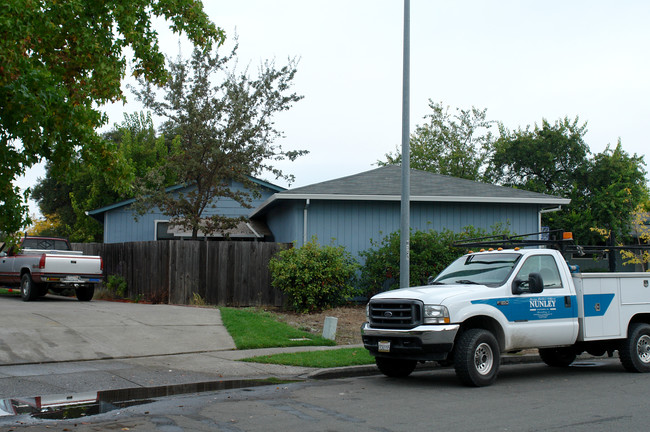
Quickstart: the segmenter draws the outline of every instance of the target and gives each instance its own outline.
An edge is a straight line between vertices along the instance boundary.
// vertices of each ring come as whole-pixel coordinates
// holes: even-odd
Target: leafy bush
[[[409,278],[411,286],[425,285],[431,276],[435,276],[457,258],[466,252],[465,249],[453,247],[453,243],[467,239],[489,235],[509,234],[507,229],[497,224],[493,229],[493,233],[488,233],[484,230],[466,226],[461,233],[456,233],[446,229],[440,232],[432,231],[412,231],[410,238],[410,273]],[[400,232],[396,231],[383,238],[380,242],[370,240],[373,248],[360,252],[360,256],[365,258],[365,263],[361,269],[360,284],[363,289],[363,294],[370,296],[380,292],[399,287],[400,269]]]
[[[342,303],[354,294],[353,282],[355,274],[359,266],[349,252],[345,251],[344,246],[320,246],[315,237],[300,248],[293,248],[278,252],[270,261],[269,266],[273,286],[279,289],[288,296],[289,307],[294,310],[303,313],[327,309]]]
[[[127,293],[127,283],[125,279],[121,276],[117,275],[109,275],[107,279],[106,286],[108,290],[114,293],[119,297],[122,298],[126,297]]]

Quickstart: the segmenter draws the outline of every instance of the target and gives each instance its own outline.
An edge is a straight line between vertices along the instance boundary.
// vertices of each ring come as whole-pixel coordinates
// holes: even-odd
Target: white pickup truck
[[[552,249],[534,248],[514,249],[468,253],[455,261],[435,278],[430,285],[384,292],[371,298],[367,307],[367,320],[361,330],[364,345],[375,357],[378,368],[387,376],[400,377],[408,376],[419,362],[436,361],[444,365],[454,365],[457,376],[464,385],[485,386],[494,383],[498,373],[501,353],[538,348],[541,359],[550,366],[561,367],[570,365],[583,351],[597,356],[618,351],[621,363],[626,370],[636,372],[650,372],[650,273],[573,273],[560,252]]]
[[[90,301],[94,294],[95,285],[101,283],[103,274],[103,262],[100,256],[84,256],[81,252],[72,250],[68,241],[60,238],[38,237],[25,237],[17,249],[9,248],[4,245],[0,248],[0,285],[15,286],[20,286],[21,296],[24,301],[30,301],[47,294],[48,290],[61,293],[65,288],[74,288],[77,299],[81,301]]]

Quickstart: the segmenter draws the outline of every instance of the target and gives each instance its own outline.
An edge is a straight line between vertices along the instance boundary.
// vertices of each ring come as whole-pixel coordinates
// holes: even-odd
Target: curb
[[[375,365],[361,365],[359,366],[353,366],[333,368],[324,369],[320,369],[301,376],[301,378],[319,380],[323,380],[341,378],[346,378],[377,375],[382,374]],[[531,363],[541,363],[541,358],[536,354],[526,354],[524,355],[506,355],[501,358],[500,365],[526,364]],[[434,362],[428,362],[424,365],[418,366],[417,371],[433,370],[443,368]]]

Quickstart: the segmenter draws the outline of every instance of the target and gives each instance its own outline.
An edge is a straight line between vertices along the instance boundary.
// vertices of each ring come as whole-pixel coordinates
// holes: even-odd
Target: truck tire
[[[417,361],[413,360],[395,359],[389,358],[377,357],[375,358],[377,366],[382,373],[387,376],[400,378],[409,376],[413,371],[417,365]]]
[[[482,329],[470,329],[461,334],[456,345],[454,356],[455,361],[454,363],[456,375],[463,385],[478,387],[491,385],[496,379],[500,364],[500,352],[498,342],[494,336],[490,331]]]
[[[628,337],[622,341],[619,350],[620,361],[625,369],[630,372],[650,372],[650,325],[643,323],[637,323],[631,325],[628,332]]]
[[[30,273],[28,271],[22,275],[21,280],[21,296],[22,300],[26,302],[35,300],[38,295],[37,290],[33,281]]]
[[[79,301],[89,301],[93,298],[94,294],[94,287],[93,285],[85,287],[77,288],[75,291],[76,296]]]
[[[570,348],[546,348],[544,349],[539,349],[539,353],[540,357],[545,364],[552,367],[568,367],[575,360],[576,356],[575,351]]]

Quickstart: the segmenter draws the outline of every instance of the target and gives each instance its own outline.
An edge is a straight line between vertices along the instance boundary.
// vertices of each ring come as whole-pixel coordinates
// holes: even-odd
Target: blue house
[[[299,247],[316,235],[320,244],[327,244],[333,239],[334,244],[343,245],[354,255],[371,247],[371,239],[378,240],[400,228],[401,166],[387,166],[346,177],[275,193],[249,215],[250,219],[264,221],[278,242],[294,242]],[[446,228],[458,232],[468,225],[489,230],[497,224],[509,224],[509,229],[516,233],[528,233],[541,231],[541,213],[557,210],[562,206],[570,203],[569,199],[462,179],[412,169],[411,176],[411,191],[410,224],[412,230],[442,230]]]
[[[135,219],[136,214],[132,206],[135,200],[130,199],[87,212],[87,214],[102,223],[104,227],[103,243],[116,243],[188,238],[191,234],[169,225],[170,217],[165,215],[157,208]],[[259,221],[250,221],[241,224],[234,230],[228,233],[231,239],[252,240],[271,240],[271,234],[263,223]],[[210,216],[216,214],[231,217],[247,216],[252,209],[243,207],[237,202],[229,198],[221,198],[216,201],[215,208],[207,207],[203,216]],[[254,208],[260,205],[276,193],[284,191],[282,187],[252,177],[250,178],[258,187],[260,198],[254,198],[249,204]],[[175,186],[168,189],[169,193],[185,192],[194,186]],[[230,187],[237,190],[244,190],[243,183],[231,181]]]
[[[230,238],[262,241],[293,242],[299,247],[316,235],[320,243],[342,245],[355,256],[360,252],[371,247],[371,240],[379,240],[400,228],[401,170],[400,166],[387,166],[354,175],[289,190],[255,178],[262,196],[251,203],[253,210],[241,206],[231,199],[220,199],[209,212],[230,216],[249,216],[248,222],[242,224],[230,234]],[[414,230],[450,230],[459,231],[468,225],[489,230],[497,224],[507,224],[510,230],[517,233],[540,232],[541,213],[557,210],[563,205],[569,204],[569,199],[446,176],[412,169],[411,186],[410,226]],[[169,218],[157,209],[134,220],[133,200],[126,200],[87,213],[104,224],[104,243],[160,240],[188,237],[190,233],[179,231],[169,225]],[[232,183],[232,188],[243,188],[242,184]],[[178,186],[170,189],[170,194],[180,190]]]

